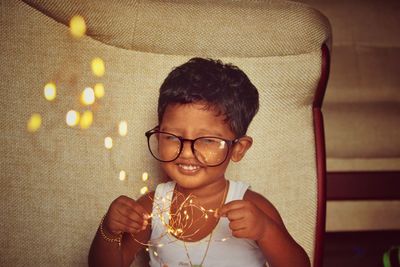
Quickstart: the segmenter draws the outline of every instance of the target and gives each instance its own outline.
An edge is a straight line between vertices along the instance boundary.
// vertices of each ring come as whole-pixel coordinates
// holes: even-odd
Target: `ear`
[[[237,162],[241,160],[244,156],[249,148],[252,146],[253,140],[250,136],[242,136],[233,147],[231,155],[231,159],[232,161]]]

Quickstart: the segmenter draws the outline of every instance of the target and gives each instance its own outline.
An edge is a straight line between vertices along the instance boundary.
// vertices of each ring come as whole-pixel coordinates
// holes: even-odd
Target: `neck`
[[[206,185],[199,188],[184,188],[180,186],[177,183],[176,188],[176,190],[186,196],[186,197],[190,195],[194,196],[199,200],[203,200],[212,199],[227,190],[226,186],[227,187],[228,186],[227,181],[224,177],[223,179],[219,179],[216,181],[212,183]]]

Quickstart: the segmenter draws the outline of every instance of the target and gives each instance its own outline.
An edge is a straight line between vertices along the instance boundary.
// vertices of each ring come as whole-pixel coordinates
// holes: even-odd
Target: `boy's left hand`
[[[218,211],[216,216],[221,217],[226,217],[230,220],[229,226],[232,231],[232,235],[239,238],[246,238],[251,239],[256,241],[262,239],[266,233],[266,229],[270,223],[274,223],[274,221],[270,218],[260,209],[250,201],[242,200],[236,200],[228,203],[222,206]]]

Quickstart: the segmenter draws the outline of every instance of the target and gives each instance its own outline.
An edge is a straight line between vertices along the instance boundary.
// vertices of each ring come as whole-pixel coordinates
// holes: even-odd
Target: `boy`
[[[160,163],[163,170],[171,181],[157,186],[156,191],[142,197],[136,201],[125,196],[121,196],[114,201],[102,221],[92,244],[89,256],[89,264],[95,266],[129,266],[134,259],[136,253],[145,246],[149,246],[150,266],[263,266],[267,263],[272,267],[295,266],[311,266],[307,254],[293,239],[287,231],[279,214],[272,204],[262,196],[248,189],[248,185],[238,181],[230,181],[225,178],[225,172],[230,161],[239,162],[252,144],[252,138],[246,135],[247,128],[258,110],[258,92],[245,74],[237,67],[217,61],[199,58],[194,58],[186,63],[174,69],[165,80],[160,89],[158,108],[159,125],[146,133],[150,152]]]

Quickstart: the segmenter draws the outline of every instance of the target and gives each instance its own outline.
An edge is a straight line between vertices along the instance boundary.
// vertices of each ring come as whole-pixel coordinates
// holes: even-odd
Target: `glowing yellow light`
[[[37,113],[33,113],[28,121],[27,126],[27,130],[30,132],[35,132],[40,128],[42,120],[41,115]]]
[[[46,99],[46,100],[51,101],[55,99],[56,97],[56,87],[55,83],[51,82],[50,82],[46,84],[44,88],[44,95]]]
[[[80,114],[74,110],[69,110],[66,116],[66,121],[67,125],[72,126],[70,127],[76,126],[79,122],[80,118]]]
[[[94,103],[95,101],[95,94],[93,89],[89,87],[88,87],[86,88],[85,88],[81,95],[81,102],[85,105],[90,105]]]
[[[148,173],[147,172],[143,172],[142,177],[142,181],[147,181],[148,179]]]
[[[102,83],[96,83],[94,87],[94,91],[96,98],[101,98],[105,95],[105,91],[104,86]]]
[[[208,215],[206,213],[205,215],[205,219],[208,219]]]
[[[92,71],[95,76],[102,77],[104,75],[105,71],[105,66],[104,61],[100,58],[97,57],[92,60],[91,65]]]
[[[73,37],[78,38],[82,37],[86,32],[86,24],[84,19],[82,16],[76,15],[77,16],[73,16],[70,21],[70,32]]]
[[[149,187],[145,186],[141,188],[140,191],[140,192],[142,195],[148,192],[148,188]]]
[[[221,241],[224,242],[228,239],[226,238],[222,238]]]
[[[113,141],[111,137],[106,137],[104,141],[104,144],[107,149],[111,149],[113,145]]]
[[[120,135],[122,136],[126,136],[127,134],[127,122],[125,121],[121,121],[119,124],[118,130]]]
[[[80,126],[82,129],[86,129],[90,127],[92,125],[93,119],[93,115],[92,111],[88,111],[90,110],[83,112],[83,113],[80,120]]]
[[[156,251],[153,251],[154,254],[157,258],[158,254]]]
[[[121,170],[119,174],[119,180],[124,181],[126,178],[126,172],[122,170]]]

